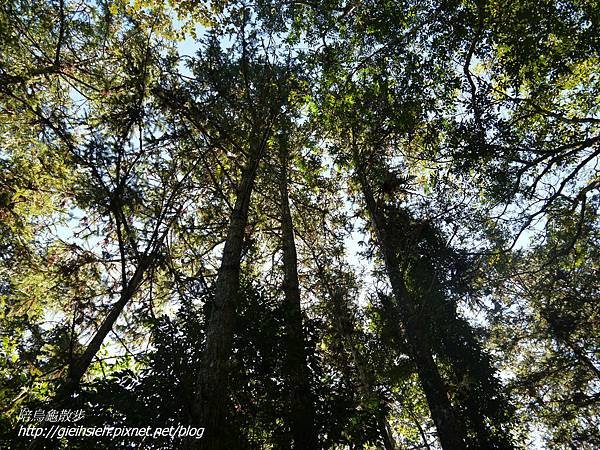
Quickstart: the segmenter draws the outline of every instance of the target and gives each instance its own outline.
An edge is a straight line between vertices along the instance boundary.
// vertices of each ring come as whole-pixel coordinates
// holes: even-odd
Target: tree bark
[[[200,374],[197,383],[196,406],[193,418],[197,425],[205,428],[204,438],[197,443],[201,448],[213,450],[232,448],[235,437],[227,425],[229,400],[228,401],[229,367],[240,278],[240,268],[244,233],[247,223],[251,196],[258,167],[265,145],[265,140],[252,144],[249,158],[243,171],[225,242],[221,263],[215,284],[214,295],[206,325],[206,342]]]
[[[364,170],[364,162],[361,162],[357,151],[354,149],[353,156],[358,178],[366,205],[377,239],[379,248],[382,255],[395,300],[394,306],[398,311],[403,331],[411,357],[415,363],[418,373],[442,447],[446,450],[461,450],[465,448],[467,440],[464,426],[451,405],[446,387],[440,375],[432,354],[424,324],[419,318],[417,310],[408,295],[396,253],[396,249],[392,238],[388,231],[387,221],[376,202]]]
[[[297,268],[297,253],[294,239],[293,224],[289,205],[288,188],[288,174],[287,167],[289,155],[289,150],[286,143],[282,143],[280,151],[280,167],[279,180],[280,200],[281,234],[284,273],[283,288],[285,299],[284,309],[287,355],[286,368],[288,373],[290,385],[290,426],[294,449],[301,449],[312,450],[317,448],[317,434],[315,429],[313,400],[310,389],[306,350],[306,339],[302,322],[301,301]]]

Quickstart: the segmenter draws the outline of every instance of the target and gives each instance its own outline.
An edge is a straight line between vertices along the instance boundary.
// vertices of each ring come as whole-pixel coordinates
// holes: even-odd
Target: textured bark
[[[287,357],[286,366],[290,382],[290,425],[294,449],[301,449],[312,450],[317,448],[317,436],[315,428],[313,399],[310,390],[309,377],[305,347],[306,339],[302,322],[301,301],[297,268],[297,253],[294,239],[293,224],[289,205],[288,190],[288,150],[286,145],[282,143],[281,154],[281,164],[279,178],[281,229],[281,239],[282,245],[284,274],[283,289],[285,297],[285,303],[284,307]]]
[[[202,366],[197,385],[196,407],[194,420],[198,426],[205,427],[204,438],[196,444],[205,449],[224,449],[233,448],[235,436],[227,425],[229,404],[228,395],[229,362],[231,354],[234,326],[240,278],[240,267],[245,228],[247,224],[250,200],[259,163],[265,146],[264,141],[253,146],[250,156],[242,175],[226,238],[220,267],[218,271],[212,303],[206,326],[206,344],[202,362]]]
[[[393,239],[388,232],[388,226],[385,218],[378,206],[364,171],[364,165],[355,150],[353,157],[363,195],[372,224],[375,231],[380,251],[383,257],[386,270],[395,299],[394,307],[398,310],[399,325],[403,326],[403,331],[411,357],[415,364],[438,434],[441,445],[446,450],[460,450],[465,448],[467,440],[464,427],[449,400],[447,388],[440,375],[432,354],[425,328],[427,324],[422,322],[414,305],[407,293]]]

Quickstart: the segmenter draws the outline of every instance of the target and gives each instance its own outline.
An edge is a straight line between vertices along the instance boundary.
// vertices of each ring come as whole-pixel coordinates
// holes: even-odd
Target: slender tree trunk
[[[59,388],[57,396],[57,401],[62,402],[76,392],[82,379],[100,348],[106,337],[109,333],[126,305],[133,297],[142,283],[144,275],[151,264],[152,256],[144,256],[138,265],[134,273],[127,284],[122,291],[119,300],[114,304],[91,340],[88,344],[83,353],[74,359],[69,368],[67,378],[64,384]]]
[[[385,450],[396,450],[398,447],[385,414],[385,409],[381,398],[374,392],[372,378],[369,374],[368,368],[359,350],[355,344],[354,337],[354,323],[351,319],[344,298],[344,293],[339,289],[334,289],[329,281],[325,271],[313,249],[311,249],[312,254],[316,265],[319,276],[332,302],[333,306],[332,322],[335,330],[342,340],[342,344],[347,351],[349,350],[355,367],[359,374],[359,388],[364,398],[371,398],[377,396],[378,403],[377,420],[381,437],[383,441]]]
[[[119,300],[114,304],[90,342],[88,344],[83,353],[74,359],[69,366],[67,377],[64,383],[60,385],[53,400],[54,408],[58,409],[65,406],[69,402],[70,398],[79,388],[82,379],[100,348],[106,337],[111,330],[126,305],[133,297],[142,283],[145,274],[152,262],[152,256],[144,256],[138,265],[134,273],[127,284],[122,291]],[[31,450],[36,450],[49,447],[49,442],[44,436],[33,440],[28,448]]]
[[[197,384],[196,409],[194,413],[196,424],[205,428],[205,434],[199,445],[205,449],[223,449],[233,448],[231,442],[235,438],[227,425],[228,401],[229,368],[240,279],[240,269],[244,231],[247,225],[250,201],[256,175],[265,144],[264,140],[251,146],[250,158],[243,171],[225,242],[222,258],[215,285],[214,295],[206,326],[206,343],[201,370]]]
[[[424,430],[421,425],[417,416],[416,416],[412,407],[409,402],[408,406],[408,410],[409,414],[418,430],[422,441],[423,443],[423,448],[430,450],[431,448]]]
[[[289,205],[288,190],[288,176],[287,167],[289,155],[289,150],[286,143],[282,143],[280,151],[280,168],[279,181],[280,199],[281,233],[284,273],[283,289],[285,297],[284,313],[286,334],[287,358],[286,364],[290,382],[290,423],[294,449],[301,449],[312,450],[316,449],[318,440],[315,428],[313,399],[310,390],[309,377],[305,347],[306,339],[302,323],[301,301],[297,268],[297,253],[294,239],[293,224]]]
[[[395,441],[388,421],[385,415],[386,413],[383,401],[373,388],[373,378],[366,364],[363,356],[355,344],[354,333],[354,322],[350,316],[346,303],[341,293],[337,292],[331,297],[335,303],[334,310],[334,326],[337,332],[342,338],[343,344],[346,350],[350,352],[354,365],[357,370],[360,382],[359,386],[362,396],[365,400],[369,399],[376,398],[378,405],[378,409],[376,412],[380,435],[383,441],[385,450],[396,450],[397,446]]]
[[[353,151],[354,161],[365,202],[377,237],[378,245],[383,257],[385,266],[395,299],[395,308],[397,308],[410,354],[416,366],[419,376],[442,447],[446,450],[461,450],[465,448],[467,440],[463,425],[451,405],[446,387],[440,375],[432,354],[424,324],[419,318],[417,309],[408,296],[396,253],[396,249],[392,238],[388,232],[388,225],[376,202],[357,151]]]
[[[390,425],[386,417],[382,416],[379,416],[379,421],[380,432],[383,439],[384,445],[385,450],[396,450],[398,448],[394,439]]]

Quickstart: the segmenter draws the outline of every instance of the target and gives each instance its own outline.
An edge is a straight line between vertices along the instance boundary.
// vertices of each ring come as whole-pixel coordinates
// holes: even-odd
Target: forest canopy
[[[594,0],[446,0],[408,1],[219,0],[3,0],[0,13],[0,447],[14,449],[154,448],[159,449],[600,449],[600,4]],[[156,429],[202,430],[201,436],[157,433]],[[110,436],[80,432],[108,427],[120,431]],[[130,432],[148,427],[150,435]]]

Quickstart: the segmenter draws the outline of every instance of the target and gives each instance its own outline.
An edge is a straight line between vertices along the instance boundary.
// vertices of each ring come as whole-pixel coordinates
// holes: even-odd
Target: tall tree
[[[304,449],[316,448],[317,442],[314,420],[314,408],[308,378],[309,377],[306,356],[306,341],[302,318],[301,301],[297,267],[298,265],[293,223],[290,208],[288,190],[288,168],[290,160],[290,146],[288,132],[284,127],[278,140],[279,148],[279,182],[281,229],[281,240],[283,255],[283,264],[284,272],[283,287],[285,298],[285,306],[287,353],[288,364],[291,413],[290,419],[293,439],[293,448]]]
[[[203,81],[200,86],[206,88],[203,100],[214,103],[212,116],[207,116],[199,109],[199,105],[189,105],[189,100],[184,98],[185,104],[175,102],[163,96],[175,108],[183,108],[184,114],[196,130],[209,139],[219,138],[219,152],[223,147],[239,158],[243,158],[241,167],[237,173],[233,205],[229,215],[223,250],[207,315],[205,351],[197,384],[197,397],[196,422],[207,429],[206,448],[225,448],[233,437],[226,427],[229,408],[228,394],[229,362],[231,355],[242,255],[251,200],[259,167],[271,145],[271,141],[278,118],[284,110],[288,94],[288,68],[280,65],[272,65],[269,59],[272,55],[261,53],[255,33],[246,31],[251,19],[249,10],[241,9],[233,22],[238,30],[234,44],[232,57],[228,57],[220,47],[220,37],[217,30],[209,36],[205,56],[194,68],[196,76]],[[224,124],[230,125],[231,129],[223,128]]]
[[[66,448],[153,446],[169,448],[505,448],[538,446],[591,448],[598,445],[598,214],[598,64],[600,9],[594,0],[517,0],[506,6],[494,0],[368,1],[213,1],[202,4],[156,0],[6,0],[0,7],[0,402],[3,447],[26,448],[33,444],[28,436],[12,439],[28,414],[19,408],[81,408],[91,411],[82,426],[204,426],[203,439],[122,437],[113,441],[71,437],[34,442],[33,447]]]

